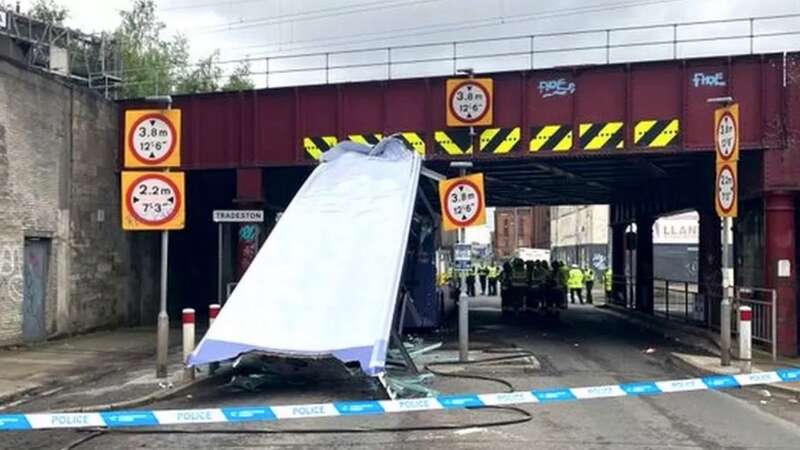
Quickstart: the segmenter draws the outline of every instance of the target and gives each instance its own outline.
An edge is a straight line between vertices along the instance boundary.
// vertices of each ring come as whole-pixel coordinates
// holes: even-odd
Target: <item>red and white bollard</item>
[[[215,320],[219,313],[222,305],[216,304],[210,304],[209,307],[209,329],[214,324]],[[213,374],[219,367],[219,362],[214,362],[209,364],[209,374]]]
[[[182,310],[183,348],[183,360],[185,364],[194,349],[195,343],[195,310],[191,308],[186,308]],[[184,378],[188,380],[194,379],[195,373],[194,368],[184,366]]]
[[[213,325],[215,320],[219,313],[221,308],[221,305],[217,304],[212,304],[210,305],[209,306],[209,328]]]
[[[743,371],[746,373],[750,373],[752,369],[751,365],[752,353],[752,311],[751,307],[745,306],[740,306],[738,316],[739,358],[743,364]]]

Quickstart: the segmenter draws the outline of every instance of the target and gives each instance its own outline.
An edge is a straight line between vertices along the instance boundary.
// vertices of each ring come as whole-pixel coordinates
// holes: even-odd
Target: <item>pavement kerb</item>
[[[63,381],[44,383],[33,386],[27,386],[5,394],[0,395],[0,406],[13,402],[28,394],[34,394],[38,391],[42,391],[46,392],[65,385]],[[69,377],[71,383],[76,384],[86,384],[122,370],[124,370],[119,368],[97,372],[91,372],[84,375],[77,374]]]
[[[649,330],[668,337],[678,338],[681,344],[696,348],[708,353],[718,355],[719,353],[719,344],[714,334],[706,330],[686,325],[676,321],[672,321],[631,310],[627,308],[611,304],[595,306],[607,312]]]
[[[679,368],[692,375],[700,377],[711,375],[726,375],[731,374],[721,371],[713,370],[703,366],[694,364],[690,361],[680,357],[677,353],[671,352],[668,356],[670,362]],[[795,396],[800,396],[800,386],[795,386],[792,384],[780,383],[778,384],[770,384],[768,389],[771,389]],[[763,370],[754,367],[752,372],[758,372]]]
[[[72,413],[98,412],[130,408],[134,408],[158,401],[168,399],[181,394],[193,388],[220,378],[226,374],[226,371],[221,371],[214,374],[183,383],[173,388],[165,390],[160,390],[137,398],[105,404],[83,406],[68,408],[60,408],[57,412]]]

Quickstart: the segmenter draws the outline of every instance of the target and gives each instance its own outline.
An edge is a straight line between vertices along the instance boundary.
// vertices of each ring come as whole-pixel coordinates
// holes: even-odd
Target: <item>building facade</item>
[[[551,216],[552,258],[574,264],[583,266],[591,264],[597,270],[603,271],[610,266],[610,250],[608,245],[609,229],[609,209],[607,205],[553,206]],[[657,219],[653,225],[653,261],[654,277],[668,280],[697,282],[698,269],[699,215],[695,212],[687,212]],[[627,231],[636,233],[635,223]],[[636,260],[634,255],[629,255],[628,261]],[[632,272],[628,266],[627,271]]]
[[[0,345],[18,344],[104,327],[154,321],[157,301],[157,268],[151,255],[158,255],[158,238],[156,234],[126,234],[121,231],[118,162],[119,135],[117,106],[93,91],[68,84],[59,77],[31,69],[10,59],[0,59],[0,97],[5,105],[0,110]]]
[[[496,257],[500,259],[507,259],[513,256],[518,248],[531,248],[550,249],[550,207],[533,206],[531,207],[503,208],[496,208],[494,215],[495,230],[492,237],[493,245]]]

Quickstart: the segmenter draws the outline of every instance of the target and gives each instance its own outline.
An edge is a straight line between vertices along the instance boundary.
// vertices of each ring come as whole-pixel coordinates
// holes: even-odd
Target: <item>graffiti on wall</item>
[[[238,248],[238,278],[242,276],[255,258],[259,249],[260,228],[258,224],[241,224],[239,229]]]
[[[11,300],[21,301],[23,297],[24,285],[23,268],[24,264],[21,245],[5,243],[0,245],[0,296],[4,295],[8,296]]]

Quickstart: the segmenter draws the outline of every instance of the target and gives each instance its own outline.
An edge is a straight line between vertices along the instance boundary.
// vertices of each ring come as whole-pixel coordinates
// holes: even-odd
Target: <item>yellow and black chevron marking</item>
[[[425,142],[423,134],[414,132],[401,132],[398,137],[410,148],[412,149],[422,156],[425,156],[426,151],[425,146]]]
[[[348,139],[354,142],[366,145],[373,146],[377,144],[383,137],[383,135],[379,133],[373,134],[352,134],[348,135]]]
[[[481,132],[479,144],[479,148],[481,152],[487,152],[497,154],[506,154],[511,152],[517,150],[520,139],[520,127],[512,128],[490,128]]]
[[[314,137],[305,137],[303,140],[306,158],[317,160],[320,160],[323,153],[329,150],[339,142],[336,136],[316,136]]]
[[[573,134],[571,125],[560,125],[556,124],[554,125],[535,126],[531,127],[531,138],[529,148],[531,152],[537,152],[541,150],[560,152],[568,151],[572,148],[573,142]]]
[[[579,125],[579,148],[587,150],[594,150],[624,148],[624,131],[623,122],[606,122],[604,123],[585,123]]]
[[[448,155],[457,155],[472,154],[472,140],[467,129],[461,129],[459,130],[436,131],[434,136],[435,140],[435,149],[436,153],[444,153]]]
[[[634,133],[634,141],[636,146],[643,146],[651,148],[660,148],[675,144],[680,131],[678,118],[670,120],[644,120],[636,122]]]

